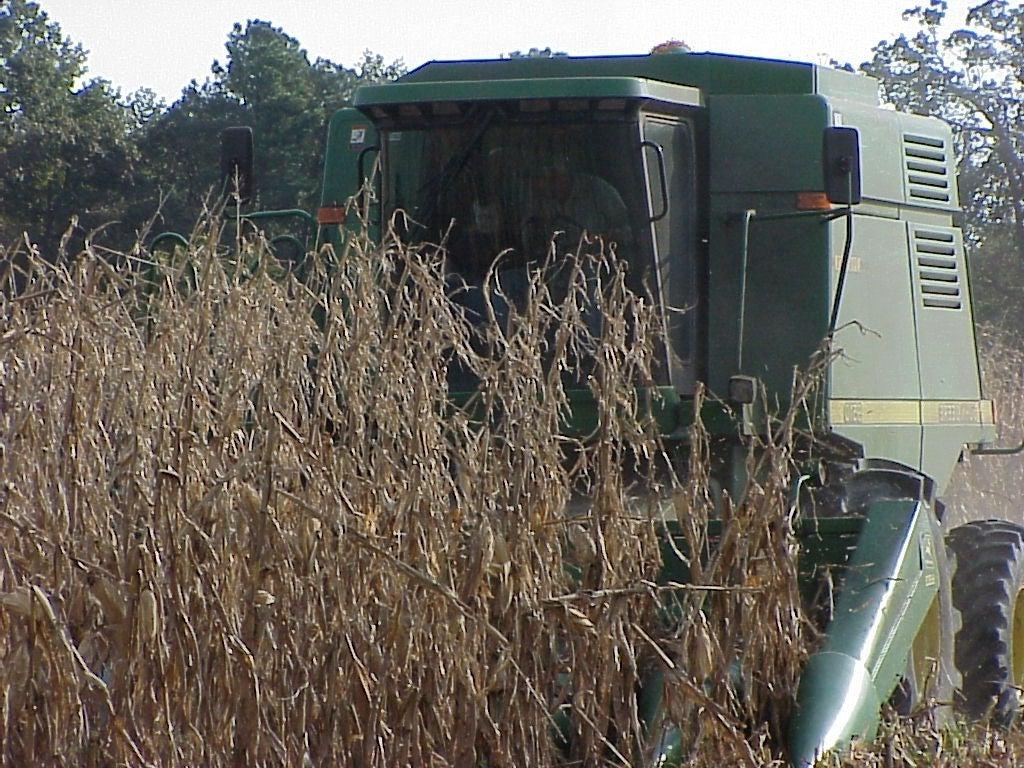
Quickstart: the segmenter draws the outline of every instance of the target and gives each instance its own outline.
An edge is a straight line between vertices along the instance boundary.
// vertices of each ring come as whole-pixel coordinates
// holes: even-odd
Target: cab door
[[[692,121],[679,117],[647,114],[642,117],[642,145],[649,200],[651,234],[655,249],[657,289],[664,312],[665,334],[668,344],[669,375],[673,386],[682,395],[692,394],[697,376],[698,325],[699,309],[697,274],[698,247],[695,140]]]

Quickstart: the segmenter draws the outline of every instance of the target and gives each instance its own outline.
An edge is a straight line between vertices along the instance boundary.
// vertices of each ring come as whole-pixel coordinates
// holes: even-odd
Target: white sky
[[[390,60],[402,58],[410,69],[432,59],[491,58],[507,52],[545,46],[574,55],[645,53],[656,44],[671,39],[684,39],[693,49],[826,63],[830,57],[856,65],[869,58],[871,46],[911,27],[901,18],[904,7],[927,4],[927,0],[559,0],[370,0],[359,2],[328,0],[39,0],[40,5],[71,39],[89,50],[89,75],[106,78],[125,92],[146,86],[171,103],[190,80],[204,81],[215,59],[225,60],[224,44],[234,22],[257,18],[273,23],[298,40],[313,58],[320,56],[348,66],[356,62],[366,48]],[[969,6],[982,0],[949,0],[949,20],[962,26]]]

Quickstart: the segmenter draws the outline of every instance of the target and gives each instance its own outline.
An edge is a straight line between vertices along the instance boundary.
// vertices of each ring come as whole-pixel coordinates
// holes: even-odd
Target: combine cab
[[[958,701],[967,714],[1013,719],[1018,707],[1024,611],[1016,611],[1024,570],[1024,528],[990,520],[947,531],[940,499],[964,450],[985,451],[996,435],[992,403],[982,398],[966,255],[956,216],[959,209],[951,133],[941,121],[880,108],[875,80],[818,66],[717,55],[681,53],[651,56],[431,63],[390,84],[362,87],[352,108],[339,110],[330,123],[318,238],[341,246],[351,215],[345,204],[372,180],[371,224],[397,220],[406,238],[447,242],[449,266],[466,285],[460,299],[469,314],[482,312],[484,279],[498,253],[508,302],[532,255],[543,252],[554,231],[564,244],[593,233],[615,243],[633,284],[660,305],[666,330],[656,384],[664,404],[659,419],[665,434],[683,435],[695,417],[694,394],[699,382],[733,408],[708,405],[704,421],[715,434],[719,487],[736,490],[746,482],[744,436],[758,433],[764,406],[787,407],[794,369],[806,365],[826,339],[832,350],[822,390],[812,402],[808,426],[818,435],[815,480],[801,489],[798,522],[809,579],[826,570],[843,578],[823,644],[803,672],[789,744],[793,764],[809,765],[825,752],[873,735],[886,702],[921,703],[927,683],[938,702]],[[473,392],[472,376],[453,370],[449,384],[456,399]],[[669,739],[657,764],[670,765],[675,753]]]

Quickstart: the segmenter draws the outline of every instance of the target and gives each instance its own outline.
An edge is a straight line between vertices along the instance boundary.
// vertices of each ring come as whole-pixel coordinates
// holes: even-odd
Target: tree
[[[540,58],[544,59],[568,57],[566,52],[555,51],[549,46],[542,49],[538,47],[532,47],[527,51],[516,50],[502,56],[502,58],[515,59]]]
[[[379,54],[375,54],[368,49],[363,51],[363,59],[354,66],[355,80],[360,84],[382,83],[394,80],[405,74],[407,70],[402,58],[389,63]],[[325,60],[318,60],[318,66]]]
[[[11,244],[25,231],[50,254],[73,216],[79,216],[81,231],[119,219],[123,225],[112,237],[116,246],[130,245],[137,231],[160,209],[159,227],[189,231],[219,181],[218,138],[223,127],[249,123],[257,134],[256,165],[260,207],[312,207],[316,202],[327,122],[333,110],[349,104],[357,84],[392,79],[405,72],[401,62],[388,63],[368,51],[353,69],[320,58],[312,63],[299,42],[271,23],[257,20],[235,25],[228,38],[226,65],[214,62],[210,79],[201,84],[192,82],[169,108],[146,89],[124,98],[101,79],[86,79],[86,56],[82,49],[68,40],[36,3],[25,0],[0,0],[0,169],[0,245]]]
[[[947,34],[942,31],[948,8],[945,0],[931,0],[929,5],[908,10],[905,16],[918,22],[916,32],[876,46],[873,59],[862,68],[882,80],[885,97],[900,108],[940,117],[950,123],[955,133],[967,233],[974,250],[975,279],[980,317],[990,320],[1013,319],[1021,327],[1019,308],[1024,300],[1024,92],[1024,5],[1003,0],[990,0],[969,10],[964,27]],[[1013,318],[1006,316],[1006,307],[1013,307]]]
[[[214,70],[224,88],[239,100],[251,122],[258,141],[257,176],[262,179],[260,204],[267,207],[313,207],[320,184],[327,124],[334,111],[351,103],[356,87],[361,84],[394,79],[406,71],[400,61],[387,65],[382,58],[367,51],[355,70],[321,58],[312,62],[297,40],[268,22],[253,19],[244,28],[236,24],[227,42],[228,60],[227,68]]]
[[[3,217],[0,221],[0,239],[8,245],[26,231],[50,254],[73,216],[78,216],[86,230],[118,217],[124,200],[118,191],[128,187],[138,155],[131,137],[134,115],[107,82],[95,78],[80,84],[86,73],[83,49],[65,39],[60,30],[35,3],[24,0],[3,0],[0,4],[0,162],[0,197],[4,202]]]
[[[405,72],[401,62],[385,63],[383,58],[368,51],[353,69],[319,58],[312,62],[297,40],[267,21],[253,20],[244,25],[236,24],[228,37],[226,62],[214,62],[210,79],[201,85],[193,82],[178,101],[148,126],[140,139],[150,194],[145,198],[150,211],[162,200],[163,226],[187,230],[201,209],[205,198],[218,182],[217,137],[224,126],[245,124],[253,127],[256,139],[257,204],[263,208],[310,208],[317,204],[327,123],[334,110],[350,104],[357,84],[392,79]]]
[[[151,119],[140,124],[136,137],[141,160],[132,197],[127,207],[126,217],[140,227],[159,211],[158,228],[189,232],[219,181],[219,132],[227,126],[244,123],[247,119],[244,110],[235,98],[216,82],[207,82],[201,85],[193,81],[184,89],[180,98],[170,107],[159,110]]]
[[[307,204],[317,185],[314,150],[317,134],[323,130],[324,119],[316,72],[298,41],[265,21],[250,21],[244,29],[237,23],[227,41],[228,64],[219,74],[224,88],[237,99],[258,137],[257,174],[261,182],[260,204],[268,207],[279,208]]]

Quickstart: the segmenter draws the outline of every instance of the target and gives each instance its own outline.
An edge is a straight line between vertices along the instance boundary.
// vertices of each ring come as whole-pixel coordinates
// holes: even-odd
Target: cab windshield
[[[415,222],[408,233],[417,239],[438,242],[445,236],[451,265],[466,281],[482,277],[499,252],[506,268],[522,267],[545,258],[551,236],[558,231],[558,251],[575,250],[584,231],[616,244],[620,255],[639,265],[651,257],[639,254],[648,220],[639,148],[639,130],[635,120],[553,119],[542,121],[506,116],[495,106],[454,124],[384,132],[385,206],[388,213],[401,209]]]
[[[526,271],[545,262],[553,236],[558,254],[576,251],[584,234],[615,244],[619,258],[625,260],[631,289],[646,296],[656,293],[655,263],[638,119],[624,112],[522,113],[490,104],[449,123],[396,127],[382,130],[383,204],[386,218],[399,209],[409,215],[403,236],[409,241],[446,242],[448,270],[466,285],[457,295],[471,320],[482,321],[485,316],[482,286],[489,269],[495,262],[504,294],[514,303],[518,289],[526,289]]]

